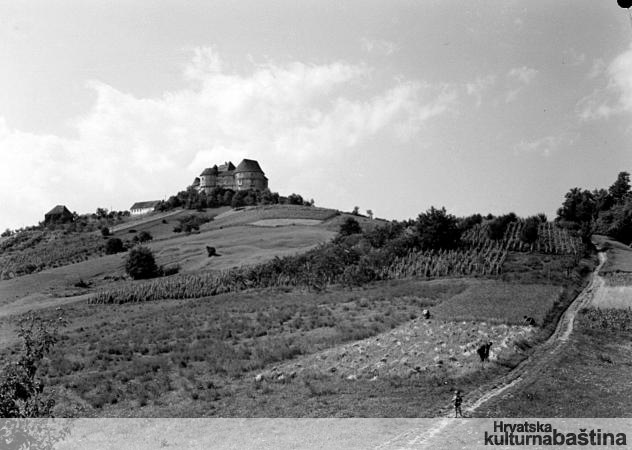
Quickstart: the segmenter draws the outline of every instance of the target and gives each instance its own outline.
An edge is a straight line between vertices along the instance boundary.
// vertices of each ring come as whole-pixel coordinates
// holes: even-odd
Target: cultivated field
[[[481,320],[493,323],[517,325],[522,324],[524,316],[531,317],[539,324],[543,324],[547,315],[559,299],[563,288],[555,285],[527,284],[510,283],[493,280],[482,280],[478,282],[470,284],[465,291],[440,304],[433,312],[438,318],[457,321],[468,320]]]
[[[233,415],[288,415],[292,416],[361,415],[378,400],[382,402],[405,389],[424,389],[432,397],[442,398],[447,387],[470,386],[516,364],[515,355],[534,334],[537,328],[490,323],[492,317],[460,322],[432,318],[427,321],[419,317],[422,309],[438,310],[443,303],[467,294],[474,280],[455,280],[382,282],[361,289],[335,290],[320,293],[274,290],[259,290],[192,300],[168,301],[103,307],[96,305],[76,304],[64,306],[64,312],[72,323],[51,359],[47,372],[52,386],[63,392],[64,401],[57,406],[60,415]],[[371,410],[374,416],[431,414],[437,403],[430,401],[413,411],[407,395]],[[477,344],[493,340],[491,361],[482,372],[474,350]],[[352,397],[347,405],[329,404],[341,392]],[[379,387],[372,398],[357,398],[370,386]],[[540,306],[533,303],[527,314],[537,316]],[[254,380],[258,374],[263,374],[261,383]]]
[[[607,251],[608,259],[605,265],[599,272],[604,278],[608,286],[621,286],[632,285],[632,248],[604,236],[594,236],[593,240],[598,248]]]

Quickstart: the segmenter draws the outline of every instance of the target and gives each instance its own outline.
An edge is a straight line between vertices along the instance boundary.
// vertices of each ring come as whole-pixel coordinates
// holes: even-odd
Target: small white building
[[[160,200],[153,201],[135,202],[130,208],[130,215],[140,215],[150,213],[148,212],[153,212],[155,207],[160,203]]]

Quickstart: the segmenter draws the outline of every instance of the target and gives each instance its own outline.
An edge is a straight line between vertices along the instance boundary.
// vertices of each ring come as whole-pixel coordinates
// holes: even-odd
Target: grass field
[[[46,370],[50,386],[60,393],[56,414],[63,416],[312,416],[431,416],[449,400],[449,390],[457,386],[470,390],[513,367],[521,357],[516,343],[531,339],[538,329],[492,323],[499,315],[483,303],[481,280],[454,279],[426,281],[412,279],[375,283],[360,289],[331,289],[321,293],[269,289],[190,300],[100,306],[81,303],[62,306],[71,323],[57,347]],[[459,322],[437,318],[443,304],[467,304],[469,298],[483,309],[471,320]],[[487,339],[495,342],[490,363],[482,371],[474,348]],[[524,297],[525,287],[520,287],[512,296],[511,286],[496,290],[516,299]],[[420,319],[421,310],[427,308],[438,315],[427,321]],[[529,315],[536,316],[543,303],[533,302]],[[264,374],[263,382],[254,382],[255,374]]]
[[[323,221],[333,218],[340,213],[336,210],[324,208],[294,205],[270,205],[266,206],[247,207],[240,209],[227,211],[217,216],[216,220],[206,225],[205,228],[214,229],[222,227],[250,224],[263,220],[290,219],[303,219]]]
[[[495,280],[486,280],[469,285],[465,291],[440,304],[433,312],[438,318],[457,321],[470,320],[484,320],[492,323],[517,324],[522,324],[524,316],[533,317],[540,326],[549,312],[559,299],[563,287],[551,285],[509,283]]]

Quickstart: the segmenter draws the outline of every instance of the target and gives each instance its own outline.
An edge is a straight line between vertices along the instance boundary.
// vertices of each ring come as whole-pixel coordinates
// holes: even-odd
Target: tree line
[[[577,230],[586,238],[593,234],[603,234],[629,245],[632,241],[632,195],[630,183],[630,174],[626,172],[620,172],[617,178],[609,188],[602,188],[591,190],[576,187],[569,190],[565,195],[563,203],[557,212],[556,222],[561,226]]]

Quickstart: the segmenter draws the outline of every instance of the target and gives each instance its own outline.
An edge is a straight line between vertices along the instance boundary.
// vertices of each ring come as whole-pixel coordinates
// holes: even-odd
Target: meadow
[[[557,285],[525,284],[508,283],[495,280],[482,280],[477,283],[471,283],[465,291],[441,303],[433,312],[439,319],[461,321],[467,320],[486,321],[491,323],[519,325],[523,323],[524,316],[532,317],[538,325],[542,325],[549,313],[560,298],[563,288]]]
[[[48,269],[84,261],[104,254],[104,242],[103,238],[93,233],[64,233],[60,231],[51,232],[45,231],[29,231],[12,237],[4,241],[0,249],[0,280],[9,279]]]

